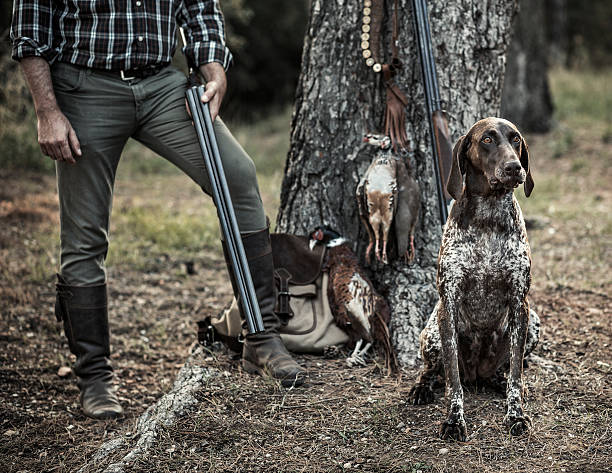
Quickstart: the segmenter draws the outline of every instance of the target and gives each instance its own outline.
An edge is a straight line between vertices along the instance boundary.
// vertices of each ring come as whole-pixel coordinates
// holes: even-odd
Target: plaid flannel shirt
[[[183,27],[187,38],[187,44],[182,51],[198,66],[212,62],[220,62],[226,70],[230,65],[232,56],[225,44],[224,21],[218,0],[129,0],[125,2],[110,0],[103,1],[63,0],[15,0],[11,27],[12,57],[17,60],[30,56],[41,56],[50,63],[59,61],[87,67],[111,70],[127,70],[171,62],[176,46],[176,27]]]

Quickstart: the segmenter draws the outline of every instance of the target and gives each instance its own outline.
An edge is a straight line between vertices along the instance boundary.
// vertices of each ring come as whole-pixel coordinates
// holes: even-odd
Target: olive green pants
[[[55,93],[60,107],[74,128],[81,144],[82,154],[75,165],[60,162],[56,163],[57,179],[60,207],[61,243],[60,273],[69,285],[82,286],[106,283],[105,260],[109,242],[109,227],[115,176],[121,153],[128,138],[132,137],[177,166],[210,195],[211,190],[195,131],[186,110],[184,93],[187,87],[186,75],[172,67],[167,67],[156,75],[142,80],[123,81],[118,77],[62,63],[52,65],[52,76]],[[221,156],[240,231],[246,233],[266,228],[266,220],[256,178],[254,163],[234,138],[221,120],[217,117],[214,126]]]

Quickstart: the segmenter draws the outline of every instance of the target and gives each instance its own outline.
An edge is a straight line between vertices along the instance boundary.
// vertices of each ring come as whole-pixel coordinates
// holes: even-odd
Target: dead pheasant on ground
[[[360,267],[357,257],[347,244],[347,240],[334,231],[326,227],[320,227],[311,233],[311,247],[317,244],[324,244],[328,248],[325,266],[329,273],[328,299],[335,323],[349,335],[354,350],[347,360],[348,366],[365,365],[365,355],[373,345],[382,349],[385,357],[385,368],[388,373],[398,372],[398,362],[391,343],[388,325],[390,321],[391,313],[387,302],[376,290],[364,270]]]

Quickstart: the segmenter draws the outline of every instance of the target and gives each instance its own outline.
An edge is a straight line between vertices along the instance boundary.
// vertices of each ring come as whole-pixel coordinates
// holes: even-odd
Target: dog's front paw
[[[519,436],[528,431],[531,426],[531,421],[529,417],[525,415],[513,415],[507,414],[504,419],[504,423],[508,430],[511,435],[515,436]]]
[[[410,403],[414,405],[423,405],[431,403],[434,401],[434,394],[432,390],[429,386],[420,384],[415,384],[411,389],[408,396]]]
[[[440,438],[444,440],[454,440],[463,442],[466,441],[467,434],[466,431],[466,424],[462,416],[451,415],[447,420],[443,422],[440,428]]]

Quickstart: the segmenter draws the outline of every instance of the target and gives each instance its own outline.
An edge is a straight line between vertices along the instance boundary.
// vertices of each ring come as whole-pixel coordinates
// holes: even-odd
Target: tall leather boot
[[[246,335],[243,346],[242,363],[243,368],[249,373],[266,374],[281,380],[281,384],[286,387],[299,386],[303,384],[305,380],[306,372],[293,358],[286,348],[279,335],[278,330],[281,324],[274,311],[275,299],[274,267],[269,231],[267,228],[260,231],[243,235],[242,239],[262,317],[265,331],[260,333]],[[238,299],[238,293],[235,280],[225,242],[223,242],[223,248],[235,295]],[[246,333],[246,323],[242,306],[239,304],[242,321],[243,333]]]
[[[62,321],[71,352],[78,357],[72,369],[78,379],[77,383],[81,392],[80,397],[80,404],[85,415],[95,419],[111,419],[122,415],[123,410],[112,387],[113,371],[109,358],[110,352],[106,284],[88,287],[69,286],[59,274],[58,277],[55,311],[58,321]]]

